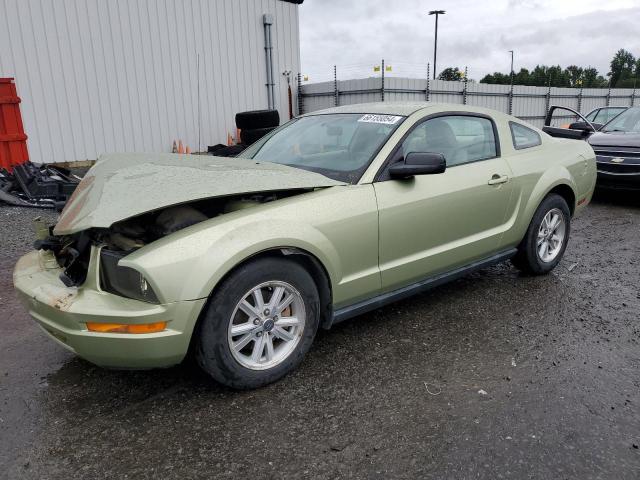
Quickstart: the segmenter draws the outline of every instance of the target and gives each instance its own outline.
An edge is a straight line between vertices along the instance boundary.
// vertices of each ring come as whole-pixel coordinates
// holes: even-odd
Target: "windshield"
[[[614,131],[640,133],[640,107],[634,107],[628,109],[613,119],[602,128],[601,131],[606,132],[616,132]]]
[[[351,183],[357,182],[372,160],[375,155],[397,127],[401,124],[405,117],[392,115],[362,114],[322,114],[295,119],[260,140],[241,153],[239,157],[278,163],[319,173],[336,180]]]

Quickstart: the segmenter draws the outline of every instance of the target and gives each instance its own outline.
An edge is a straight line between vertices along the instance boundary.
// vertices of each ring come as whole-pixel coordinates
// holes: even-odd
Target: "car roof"
[[[302,116],[308,116],[326,114],[344,113],[367,114],[379,114],[408,116],[419,111],[428,111],[428,113],[435,113],[441,111],[457,111],[481,113],[495,117],[500,116],[509,116],[501,112],[491,109],[467,105],[448,103],[441,103],[422,101],[424,102],[376,102],[346,105],[316,111],[308,113]]]

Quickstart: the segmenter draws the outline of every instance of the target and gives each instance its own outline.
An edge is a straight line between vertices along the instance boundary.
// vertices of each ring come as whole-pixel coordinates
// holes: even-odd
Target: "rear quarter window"
[[[520,124],[513,122],[509,122],[512,138],[513,145],[515,149],[525,149],[541,145],[541,137],[535,130]]]

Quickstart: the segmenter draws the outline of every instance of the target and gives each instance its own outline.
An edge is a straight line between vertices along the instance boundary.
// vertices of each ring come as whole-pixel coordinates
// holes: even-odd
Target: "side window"
[[[588,121],[593,122],[594,122],[596,116],[600,111],[600,109],[598,109],[591,112],[585,117]]]
[[[523,125],[512,122],[509,123],[511,131],[513,144],[515,149],[523,149],[541,145],[541,137],[536,131]]]
[[[611,108],[607,109],[607,115],[603,119],[603,123],[605,123],[612,119],[622,112],[625,109],[614,108]]]
[[[607,122],[609,118],[609,109],[600,109],[594,119],[593,122],[598,123],[602,123],[602,124]]]
[[[407,137],[403,142],[402,147],[404,157],[411,152],[443,153],[448,167],[470,162],[492,158],[497,156],[496,140],[492,123],[489,119],[480,117],[458,115],[439,117],[428,120],[417,126]]]

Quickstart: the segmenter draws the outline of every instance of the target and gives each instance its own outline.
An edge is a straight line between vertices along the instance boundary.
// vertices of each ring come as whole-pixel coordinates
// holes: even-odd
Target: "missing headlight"
[[[118,261],[125,256],[127,252],[117,252],[104,249],[101,250],[100,273],[100,278],[101,288],[105,291],[121,296],[155,304],[159,303],[157,296],[147,281],[140,272],[134,269],[127,267],[118,266]]]

